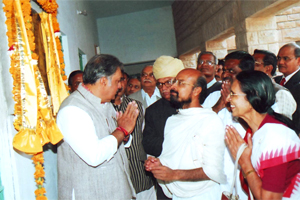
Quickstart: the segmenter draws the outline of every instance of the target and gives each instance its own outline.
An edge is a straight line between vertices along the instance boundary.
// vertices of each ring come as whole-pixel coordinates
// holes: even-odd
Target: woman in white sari
[[[226,136],[225,138],[226,144],[234,158],[240,146],[244,143],[248,143],[248,147],[244,151],[238,162],[241,168],[242,173],[240,176],[243,186],[246,192],[250,192],[249,199],[252,195],[256,199],[300,199],[300,141],[293,124],[290,120],[277,113],[272,112],[271,107],[275,101],[275,92],[270,78],[262,72],[255,71],[253,72],[242,72],[237,75],[235,80],[232,85],[230,95],[228,99],[232,111],[232,115],[241,118],[248,124],[248,129],[244,140],[242,139],[236,130],[230,126],[226,127]]]

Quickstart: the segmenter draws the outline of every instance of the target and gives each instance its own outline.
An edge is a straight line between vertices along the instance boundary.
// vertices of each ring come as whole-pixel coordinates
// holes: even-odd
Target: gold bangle
[[[253,169],[244,174],[243,175],[246,180],[247,176],[253,172],[255,172],[255,170]]]

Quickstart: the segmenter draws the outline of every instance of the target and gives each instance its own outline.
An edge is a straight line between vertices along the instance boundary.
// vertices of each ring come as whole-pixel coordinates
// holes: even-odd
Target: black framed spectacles
[[[156,83],[156,85],[160,90],[163,86],[164,84],[168,89],[173,83],[173,79],[172,79],[170,80],[169,80],[163,83],[159,82]]]

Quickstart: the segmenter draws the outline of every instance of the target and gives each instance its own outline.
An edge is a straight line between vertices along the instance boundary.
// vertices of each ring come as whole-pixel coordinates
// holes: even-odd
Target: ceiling
[[[147,10],[161,7],[170,6],[175,1],[173,0],[151,0],[153,1],[145,0],[81,0],[86,2],[89,6],[90,10],[87,10],[88,13],[92,12],[95,18],[100,18],[113,16],[125,14],[135,12]]]

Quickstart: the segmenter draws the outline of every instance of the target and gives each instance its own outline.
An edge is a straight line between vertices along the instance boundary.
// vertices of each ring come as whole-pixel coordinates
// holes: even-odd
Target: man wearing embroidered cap
[[[145,150],[147,154],[158,157],[161,153],[162,149],[162,145],[164,138],[164,129],[167,118],[172,115],[176,113],[176,108],[171,105],[170,100],[170,89],[172,81],[181,70],[185,68],[181,60],[174,58],[170,56],[160,56],[155,62],[153,66],[153,74],[157,81],[157,86],[161,94],[162,98],[150,106],[146,109],[145,120],[145,127],[143,133],[143,145]],[[157,189],[157,199],[168,199],[163,193],[159,186]]]

